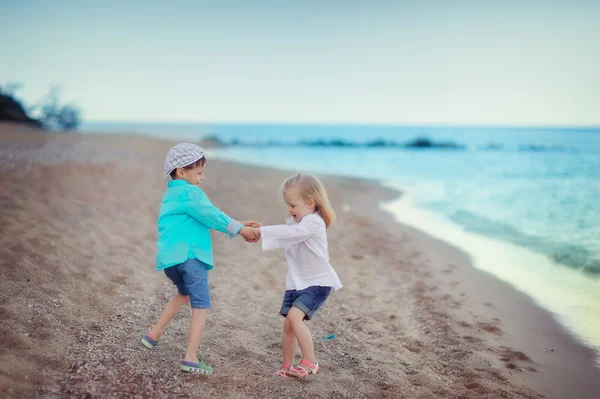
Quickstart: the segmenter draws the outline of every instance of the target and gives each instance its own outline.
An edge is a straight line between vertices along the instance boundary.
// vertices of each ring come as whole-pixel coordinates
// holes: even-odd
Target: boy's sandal
[[[288,364],[282,364],[280,368],[275,374],[278,375],[283,376],[281,377],[287,378],[287,374],[285,374],[291,370],[291,366]]]
[[[181,371],[190,373],[194,373],[207,375],[211,375],[213,372],[213,368],[207,365],[201,360],[198,363],[185,361],[181,361],[180,366]]]
[[[159,340],[155,341],[148,336],[149,335],[144,335],[141,341],[142,345],[147,348],[149,349],[153,349],[158,347],[158,341]]]
[[[310,374],[317,374],[320,370],[319,363],[312,364],[305,360],[301,360],[299,366],[291,368],[287,373],[287,375],[292,377],[303,378]]]

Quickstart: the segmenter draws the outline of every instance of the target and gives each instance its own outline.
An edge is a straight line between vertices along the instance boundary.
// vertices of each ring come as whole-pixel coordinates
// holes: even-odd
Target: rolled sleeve
[[[243,224],[236,220],[232,219],[230,219],[230,221],[226,228],[226,232],[229,236],[231,238],[235,237],[240,231],[244,226]]]

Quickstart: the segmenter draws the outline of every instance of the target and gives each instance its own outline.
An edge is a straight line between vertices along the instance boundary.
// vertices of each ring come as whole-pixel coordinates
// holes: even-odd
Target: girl
[[[282,337],[283,363],[276,373],[284,377],[291,376],[302,378],[319,372],[319,366],[314,353],[312,336],[304,321],[312,318],[315,313],[323,304],[332,290],[337,290],[343,286],[329,262],[329,258],[326,231],[335,221],[335,214],[331,206],[325,189],[319,180],[312,175],[298,174],[287,179],[282,188],[284,199],[288,207],[288,216],[284,225],[260,227],[263,250],[284,248],[288,267],[286,279],[286,289],[280,313],[285,319]],[[302,358],[298,367],[292,367],[297,341],[302,353]]]

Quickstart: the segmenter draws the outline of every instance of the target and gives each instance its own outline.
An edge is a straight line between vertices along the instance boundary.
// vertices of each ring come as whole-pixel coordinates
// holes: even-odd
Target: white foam
[[[544,255],[514,244],[495,240],[469,232],[441,215],[416,207],[410,197],[404,189],[393,183],[386,186],[403,191],[402,198],[383,204],[382,209],[392,213],[398,222],[411,226],[460,249],[469,254],[475,267],[490,273],[500,279],[509,283],[532,298],[536,303],[553,313],[557,320],[585,344],[593,348],[600,353],[600,281],[593,279],[565,266],[556,264]]]

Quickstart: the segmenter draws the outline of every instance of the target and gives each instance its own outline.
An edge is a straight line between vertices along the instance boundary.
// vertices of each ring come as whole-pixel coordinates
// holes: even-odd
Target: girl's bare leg
[[[294,334],[290,320],[286,317],[284,324],[284,327],[282,335],[283,365],[284,364],[292,365],[295,355],[297,344],[296,338]]]
[[[313,341],[310,331],[303,320],[305,313],[301,310],[295,307],[292,307],[289,312],[286,318],[286,322],[289,320],[293,332],[302,352],[302,358],[312,364],[316,364],[316,360],[314,352]]]

